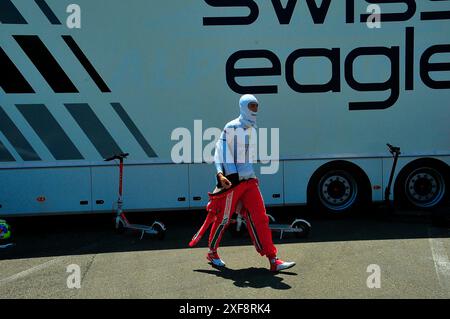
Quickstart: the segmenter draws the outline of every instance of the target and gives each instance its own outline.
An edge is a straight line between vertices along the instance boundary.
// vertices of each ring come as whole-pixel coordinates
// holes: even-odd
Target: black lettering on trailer
[[[250,25],[257,21],[259,14],[259,8],[254,0],[203,0],[209,5],[213,7],[224,8],[237,7],[235,8],[245,7],[250,10],[249,15],[245,16],[217,17],[203,17],[203,25],[208,26],[215,26]],[[380,22],[399,22],[411,20],[417,12],[417,0],[364,0],[369,4],[404,4],[407,9],[403,12],[382,12],[380,15]],[[271,0],[275,13],[280,25],[290,24],[293,14],[299,3],[299,0],[288,0],[284,8],[281,0]],[[331,0],[322,0],[320,6],[317,6],[317,0],[305,0],[314,24],[323,24],[328,14]],[[420,12],[420,20],[424,21],[431,20],[450,20],[450,10],[441,10],[439,11],[430,11]],[[345,23],[350,24],[355,23],[355,0],[345,0]],[[366,23],[371,14],[364,13],[360,15],[360,23]],[[442,2],[450,0],[429,0],[435,2]],[[332,3],[340,3],[343,1],[336,1]]]
[[[323,0],[320,6],[318,8],[315,0],[306,0],[308,7],[312,17],[315,24],[323,24],[328,13],[331,2],[331,0]]]
[[[400,96],[400,49],[397,45],[390,48],[379,46],[377,47],[359,47],[350,52],[346,58],[344,64],[345,79],[349,86],[356,91],[367,92],[390,91],[389,97],[383,101],[355,101],[349,102],[349,110],[380,110],[388,108],[394,105]],[[286,82],[292,90],[301,93],[332,92],[341,92],[340,73],[340,48],[331,49],[323,48],[297,49],[289,55],[286,61]],[[274,84],[246,86],[239,85],[236,81],[236,77],[281,76],[281,61],[274,52],[267,50],[241,50],[232,54],[226,63],[226,80],[230,88],[235,92],[241,94],[251,93],[264,94],[278,94],[278,86]],[[332,71],[330,82],[323,84],[308,84],[300,83],[296,80],[294,68],[296,61],[304,57],[325,57],[331,61]],[[361,83],[356,80],[353,68],[354,61],[359,57],[370,56],[374,55],[385,56],[390,62],[390,75],[386,81],[379,83]],[[433,89],[450,89],[450,80],[433,80],[429,72],[450,71],[450,63],[431,63],[430,59],[434,54],[445,53],[450,53],[450,44],[439,44],[426,49],[420,59],[420,76],[425,85]],[[405,31],[405,55],[404,60],[405,76],[405,90],[413,90],[415,74],[414,62],[415,46],[415,27],[407,27]],[[269,67],[249,68],[237,68],[236,64],[242,59],[268,59],[273,65]]]
[[[247,7],[250,11],[249,16],[227,17],[203,17],[203,25],[207,26],[232,25],[249,25],[255,22],[259,15],[259,9],[257,4],[252,0],[203,0],[209,5],[215,7],[226,7],[224,8],[233,7]]]
[[[434,11],[422,12],[421,15],[421,20],[427,21],[428,20],[450,20],[450,12],[449,10],[446,10],[442,11]],[[450,1],[450,0],[430,0],[433,1],[439,1],[439,2]]]
[[[405,90],[414,90],[414,50],[415,46],[414,39],[414,27],[406,27],[405,46]]]
[[[433,55],[441,53],[450,53],[450,44],[446,44],[442,45],[436,45],[432,46],[426,50],[423,54],[421,58],[420,63],[421,68],[420,73],[422,80],[427,86],[433,89],[450,89],[450,80],[445,81],[433,80],[430,76],[430,72],[446,71],[450,71],[450,62],[444,63],[431,63],[430,60]]]
[[[283,6],[281,2],[281,0],[272,0],[272,4],[275,10],[276,14],[277,17],[280,23],[280,24],[285,25],[290,23],[295,8],[297,3],[297,0],[288,0],[288,1],[285,8],[283,8]]]
[[[290,54],[286,61],[286,80],[288,85],[295,91],[300,93],[304,93],[335,92],[341,92],[340,73],[340,49],[338,48],[329,49],[321,48],[316,49],[299,49]],[[324,57],[330,60],[332,67],[331,79],[325,84],[301,84],[296,81],[294,73],[294,67],[296,62],[302,57]]]
[[[388,99],[384,101],[356,102],[349,102],[349,110],[366,110],[385,109],[391,107],[398,100],[399,94],[399,83],[400,79],[399,72],[399,47],[395,46],[390,48],[384,47],[363,47],[355,49],[349,53],[345,61],[345,78],[350,87],[357,91],[383,91],[390,90],[391,93]],[[353,63],[358,57],[365,56],[369,56],[371,55],[384,55],[390,60],[391,68],[391,75],[385,82],[373,83],[360,83],[354,78],[353,69]]]
[[[385,109],[390,107],[397,101],[400,92],[399,59],[399,47],[361,47],[353,50],[347,57],[345,63],[345,77],[350,87],[357,91],[391,91],[390,97],[386,101],[352,102],[349,103],[349,110]],[[340,92],[340,70],[339,66],[340,54],[340,49],[335,48],[333,49],[306,49],[294,51],[288,58],[286,64],[286,79],[290,87],[295,91],[302,93],[325,92]],[[226,64],[226,77],[229,87],[235,92],[241,94],[251,93],[260,94],[274,94],[278,93],[278,85],[241,86],[236,81],[237,77],[277,76],[281,75],[281,63],[276,54],[268,50],[241,50],[231,55]],[[325,84],[316,84],[312,85],[300,84],[295,80],[294,73],[294,65],[296,60],[304,56],[324,56],[330,59],[332,63],[332,75],[330,81]],[[389,78],[385,82],[377,83],[361,83],[356,81],[353,72],[353,63],[359,56],[383,55],[387,57],[391,64],[391,73]],[[272,67],[256,68],[236,68],[236,64],[239,60],[246,59],[254,59],[257,58],[263,58],[267,59],[272,63]]]
[[[354,0],[346,0],[346,22],[347,24],[351,24],[355,22],[355,12],[354,14],[355,7]]]
[[[243,94],[251,93],[256,94],[273,94],[278,93],[278,88],[276,85],[244,86],[239,85],[236,81],[237,76],[238,77],[267,76],[278,76],[282,74],[281,69],[281,64],[276,54],[268,50],[243,50],[233,53],[226,63],[226,79],[229,86],[235,92]],[[270,61],[272,65],[271,67],[257,68],[236,68],[236,63],[242,59],[266,59]]]
[[[281,0],[272,0],[272,4],[274,8],[275,12],[280,24],[289,24],[298,1],[296,0],[288,0],[285,8],[284,9]],[[314,23],[317,24],[323,24],[328,13],[331,2],[331,0],[323,0],[318,7],[315,0],[305,0]]]
[[[380,22],[392,22],[407,21],[411,19],[415,14],[417,9],[416,0],[364,0],[371,4],[399,4],[404,3],[407,7],[407,11],[400,13],[380,13]],[[370,14],[361,14],[360,18],[360,22],[365,23],[369,20]]]

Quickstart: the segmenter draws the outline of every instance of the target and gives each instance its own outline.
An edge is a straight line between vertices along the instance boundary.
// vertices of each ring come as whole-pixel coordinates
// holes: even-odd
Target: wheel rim
[[[405,193],[409,201],[417,207],[424,208],[433,207],[441,201],[445,193],[445,183],[444,178],[441,173],[434,169],[427,167],[419,168],[410,173],[407,178],[405,184]]]
[[[320,201],[325,207],[334,212],[341,212],[354,205],[358,194],[358,186],[354,177],[346,171],[331,171],[322,177],[318,184]]]

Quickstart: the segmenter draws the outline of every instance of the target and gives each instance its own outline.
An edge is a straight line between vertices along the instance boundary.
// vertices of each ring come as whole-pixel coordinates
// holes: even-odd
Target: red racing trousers
[[[271,258],[276,256],[277,250],[272,241],[272,234],[269,225],[269,219],[266,213],[264,202],[258,186],[258,179],[250,179],[241,182],[236,186],[224,192],[213,194],[209,193],[209,201],[206,208],[208,212],[205,222],[189,244],[192,247],[196,245],[211,224],[212,226],[209,237],[209,246],[210,250],[215,251],[218,249],[220,242],[225,231],[229,224],[234,213],[240,213],[245,220],[247,228],[253,243],[258,253],[262,255]]]

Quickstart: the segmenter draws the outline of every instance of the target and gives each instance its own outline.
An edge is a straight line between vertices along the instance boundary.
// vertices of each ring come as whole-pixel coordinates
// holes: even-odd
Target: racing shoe
[[[270,271],[275,272],[276,272],[294,267],[296,263],[294,262],[286,262],[278,258],[272,258],[274,259],[270,259]]]
[[[217,252],[213,252],[209,251],[207,255],[207,260],[210,261],[213,266],[221,267],[225,267],[226,264],[225,263],[219,256]]]

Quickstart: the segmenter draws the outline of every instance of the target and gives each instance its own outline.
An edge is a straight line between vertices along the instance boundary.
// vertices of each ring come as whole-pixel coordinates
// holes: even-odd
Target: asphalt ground
[[[357,212],[355,216],[342,219],[319,217],[302,207],[269,208],[279,222],[290,222],[297,217],[304,218],[312,223],[312,231],[307,239],[299,239],[287,233],[282,240],[275,232],[274,239],[280,258],[297,262],[295,268],[275,274],[268,271],[268,261],[256,253],[247,234],[236,236],[228,232],[224,236],[220,253],[228,267],[224,269],[214,269],[206,260],[206,238],[202,239],[197,248],[189,248],[188,243],[203,221],[205,213],[201,211],[168,212],[129,214],[129,219],[143,223],[150,223],[157,218],[168,227],[164,240],[146,236],[141,241],[136,233],[116,234],[113,227],[113,214],[14,218],[8,220],[13,226],[15,247],[0,251],[0,298],[138,298],[179,299],[236,299],[373,298],[450,298],[450,229],[447,223],[436,224],[432,214],[421,212],[401,212],[385,216],[380,209]],[[450,211],[447,207],[442,212],[448,216]]]

